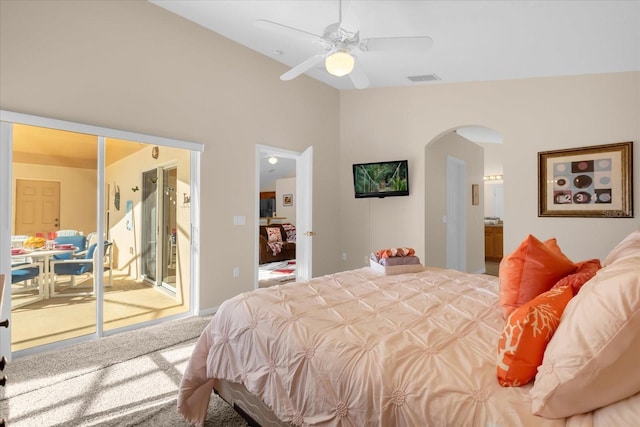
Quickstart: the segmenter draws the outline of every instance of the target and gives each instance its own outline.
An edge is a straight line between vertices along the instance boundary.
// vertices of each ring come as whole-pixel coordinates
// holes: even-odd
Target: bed
[[[179,388],[178,411],[193,425],[202,425],[213,390],[259,425],[358,426],[613,426],[638,425],[640,418],[640,372],[630,357],[616,357],[607,339],[603,347],[595,344],[596,338],[588,340],[594,348],[579,351],[580,345],[554,343],[554,339],[581,340],[583,331],[565,330],[564,326],[589,329],[587,334],[606,327],[627,328],[614,334],[625,337],[616,350],[636,358],[640,351],[640,232],[634,233],[614,249],[604,262],[604,266],[568,304],[547,351],[555,355],[541,365],[536,381],[519,387],[501,387],[496,378],[497,343],[505,325],[497,277],[428,267],[419,272],[385,276],[368,267],[315,278],[307,282],[281,285],[241,294],[224,302],[197,342]],[[602,293],[620,287],[624,295],[623,313],[612,323],[600,318],[595,325],[576,326],[567,316],[585,316],[580,310],[592,311],[589,316],[596,320],[590,300],[595,299],[610,314]],[[585,366],[616,378],[617,384],[612,387],[604,378],[579,371]],[[607,354],[606,366],[593,365],[594,355]],[[560,359],[568,357],[575,375],[568,375]],[[545,376],[564,376],[559,386]],[[611,304],[621,304],[620,295],[612,295]]]

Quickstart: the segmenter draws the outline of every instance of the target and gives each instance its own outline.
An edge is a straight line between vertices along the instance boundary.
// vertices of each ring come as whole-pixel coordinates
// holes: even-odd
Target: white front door
[[[40,180],[20,179],[16,179],[16,204],[15,227],[15,234],[33,236],[40,232],[45,238],[49,232],[58,232],[60,224],[60,182]]]

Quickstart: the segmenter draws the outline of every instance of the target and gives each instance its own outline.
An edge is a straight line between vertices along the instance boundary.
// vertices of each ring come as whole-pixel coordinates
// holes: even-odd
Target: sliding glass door
[[[198,283],[189,270],[197,267],[197,260],[191,260],[192,223],[199,224],[199,216],[190,207],[192,183],[197,184],[198,175],[192,171],[192,164],[199,165],[200,144],[163,139],[164,146],[155,145],[156,137],[106,129],[1,111],[0,153],[7,162],[0,162],[7,173],[0,173],[0,180],[6,190],[0,192],[3,216],[11,219],[0,223],[0,244],[12,247],[11,255],[3,253],[0,259],[0,272],[9,278],[4,291],[3,308],[10,318],[9,331],[0,330],[0,351],[17,355],[27,354],[69,343],[102,336],[109,332],[159,322],[163,319],[179,317],[191,312],[192,287]],[[85,271],[76,273],[61,267],[68,267],[76,261],[85,262]],[[21,281],[18,276],[32,268],[36,275]],[[126,140],[100,136],[110,134],[132,137]],[[77,237],[77,243],[65,244],[63,240]]]
[[[144,172],[142,178],[142,241],[141,266],[143,278],[153,284],[157,283],[158,227],[158,181],[159,177],[157,168],[149,171]]]
[[[163,168],[163,175],[162,214],[159,241],[162,247],[162,264],[161,284],[164,288],[172,292],[176,292],[176,276],[178,263],[177,240],[177,208],[178,204],[177,187],[177,174],[178,170],[176,166]]]
[[[190,311],[190,275],[191,209],[189,203],[177,203],[177,192],[189,194],[191,185],[190,167],[191,157],[189,150],[172,147],[160,147],[133,141],[127,143],[139,150],[134,154],[122,158],[106,167],[106,179],[113,195],[109,199],[109,229],[117,250],[118,264],[114,269],[122,279],[127,281],[127,291],[133,296],[133,290],[140,296],[125,299],[126,293],[111,294],[106,290],[105,321],[105,330],[181,314]],[[119,197],[121,206],[115,206],[113,186]],[[118,312],[127,313],[126,318],[117,316]]]
[[[144,279],[156,286],[161,286],[171,292],[176,292],[176,278],[178,258],[177,245],[178,241],[177,224],[177,166],[166,166],[147,171],[143,173],[142,240],[143,249],[142,256],[142,271]]]
[[[97,228],[98,136],[41,127],[15,124],[13,128],[12,167],[12,180],[15,193],[12,227],[11,279],[12,350],[17,351],[96,333],[96,289],[103,284],[96,275],[93,258],[87,251],[87,237],[96,234]]]

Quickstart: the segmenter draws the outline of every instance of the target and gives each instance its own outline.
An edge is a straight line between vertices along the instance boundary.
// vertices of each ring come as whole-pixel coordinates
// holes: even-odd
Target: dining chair
[[[97,243],[97,233],[95,232],[90,232],[87,236],[87,247],[94,243]]]
[[[85,251],[92,245],[96,243],[97,243],[97,233],[95,232],[91,232],[86,235]],[[79,254],[84,257],[84,255],[83,251]]]
[[[24,246],[24,242],[30,237],[27,235],[12,235],[11,238],[11,247],[14,248],[21,248]]]
[[[57,237],[70,236],[75,236],[82,235],[82,232],[81,232],[77,230],[60,230],[56,232]]]
[[[36,290],[38,290],[37,298],[33,299],[31,298],[19,303],[12,305],[12,309],[18,308],[44,299],[43,278],[43,271],[42,264],[37,262],[23,263],[12,264],[11,271],[11,282],[12,286],[11,291],[11,295]]]
[[[70,235],[66,236],[57,236],[55,239],[56,244],[62,245],[67,244],[73,245],[77,249],[73,252],[66,253],[54,255],[54,259],[58,260],[63,259],[79,258],[83,258],[86,254],[87,248],[87,241],[84,235]]]
[[[13,251],[24,247],[24,244],[29,237],[28,235],[11,235],[11,239],[12,257],[13,255]],[[33,262],[30,258],[25,256],[21,258],[12,258],[12,264]]]
[[[84,258],[54,259],[51,262],[51,270],[55,275],[55,281],[50,292],[50,297],[59,296],[78,296],[93,295],[95,292],[95,278],[93,274],[98,261],[97,256],[98,252],[96,250],[97,244],[90,245],[85,254]],[[85,275],[89,278],[93,278],[92,290],[88,292],[72,293],[64,293],[56,292],[55,285],[58,281],[58,276],[66,276],[70,276],[69,284],[71,288],[75,287],[75,277]],[[112,286],[112,271],[110,262],[103,267],[105,273],[108,273],[108,287]],[[104,241],[104,254],[110,261],[111,242]]]
[[[104,254],[104,265],[112,268],[112,247],[108,247],[109,250],[105,249]],[[90,245],[97,243],[97,232],[92,232],[87,235],[86,240],[86,245],[87,249]],[[83,255],[80,253],[75,255],[78,256]],[[104,241],[109,241],[106,237]]]

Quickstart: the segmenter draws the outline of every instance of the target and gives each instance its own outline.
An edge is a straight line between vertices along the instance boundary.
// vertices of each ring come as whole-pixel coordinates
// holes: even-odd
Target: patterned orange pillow
[[[602,268],[599,259],[592,259],[576,263],[577,267],[576,272],[568,275],[559,280],[553,287],[555,288],[570,285],[574,296],[579,292],[580,288],[596,274],[598,270]]]
[[[560,318],[566,306],[573,296],[571,285],[552,289],[540,295],[512,312],[505,323],[498,344],[497,371],[498,381],[501,386],[523,386],[534,379],[538,368],[542,363],[545,350],[560,322]]]
[[[500,302],[503,308],[504,319],[514,310],[549,289],[560,279],[576,270],[576,265],[562,253],[558,246],[555,238],[549,239],[543,243],[532,235],[528,235],[515,251],[503,258],[499,267],[500,291]]]

